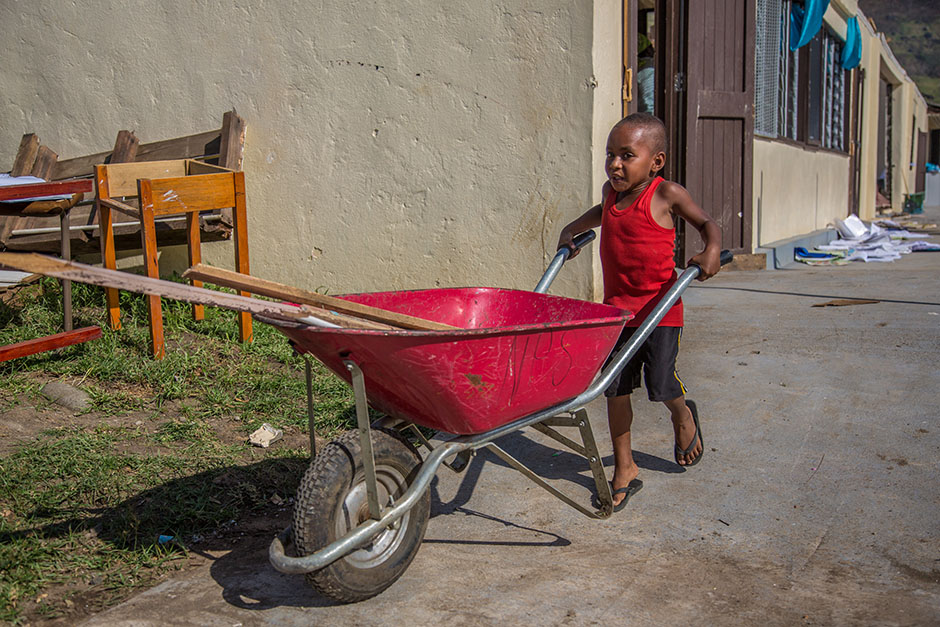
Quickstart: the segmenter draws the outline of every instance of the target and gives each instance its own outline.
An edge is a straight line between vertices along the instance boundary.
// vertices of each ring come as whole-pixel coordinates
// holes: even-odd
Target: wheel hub
[[[372,568],[388,559],[401,544],[410,514],[409,512],[375,536],[370,543],[347,555],[344,559],[350,564],[358,568]],[[372,519],[369,509],[367,489],[364,476],[357,476],[353,486],[346,495],[342,504],[342,515],[336,517],[336,537],[342,537],[350,531]],[[395,504],[393,496],[402,493],[406,487],[405,478],[396,469],[388,467],[376,467],[378,501],[383,510]]]

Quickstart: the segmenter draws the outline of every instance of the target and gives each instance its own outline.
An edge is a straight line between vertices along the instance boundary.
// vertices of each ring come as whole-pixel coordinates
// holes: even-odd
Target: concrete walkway
[[[702,463],[685,472],[672,462],[672,435],[665,409],[642,398],[635,400],[634,444],[645,486],[628,508],[603,523],[584,518],[487,454],[478,455],[462,476],[442,468],[433,486],[432,515],[424,544],[406,574],[381,596],[356,605],[336,606],[312,593],[300,576],[281,575],[268,566],[263,543],[249,551],[219,555],[213,564],[162,584],[87,622],[91,625],[430,625],[569,625],[937,624],[940,620],[940,380],[940,253],[914,253],[892,263],[725,273],[686,292],[687,322],[678,367],[700,409],[706,453]],[[506,437],[500,444],[586,504],[591,500],[591,479],[585,465],[532,430]],[[603,399],[588,407],[607,464],[611,463]],[[875,299],[880,303],[835,307],[812,307],[834,299]]]

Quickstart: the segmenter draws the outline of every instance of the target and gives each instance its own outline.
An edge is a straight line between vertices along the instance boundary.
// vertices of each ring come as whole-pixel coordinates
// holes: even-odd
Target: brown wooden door
[[[656,17],[656,59],[655,114],[664,122],[668,137],[667,158],[665,167],[661,173],[665,179],[685,184],[686,145],[685,138],[686,121],[685,116],[685,62],[686,0],[657,0],[655,7]]]
[[[678,157],[684,160],[684,183],[694,199],[717,221],[722,230],[722,247],[740,253],[751,253],[754,77],[755,0],[686,0],[679,8],[685,15],[685,71],[672,82],[675,91],[685,91],[685,154]],[[680,240],[680,264],[699,252],[703,245],[695,228],[684,228]]]

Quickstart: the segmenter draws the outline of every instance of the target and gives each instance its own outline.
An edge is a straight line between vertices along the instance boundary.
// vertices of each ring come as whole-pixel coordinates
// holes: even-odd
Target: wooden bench
[[[31,133],[23,136],[10,173],[15,176],[28,174],[52,181],[94,177],[94,166],[101,164],[186,159],[195,159],[237,171],[242,169],[246,122],[233,110],[223,114],[221,128],[187,136],[142,144],[132,131],[123,130],[118,133],[112,150],[59,161],[56,151],[40,143],[39,137]],[[0,250],[55,253],[60,250],[60,230],[48,217],[24,215],[0,217]],[[92,198],[87,198],[71,209],[69,229],[72,254],[100,253],[98,215]],[[221,210],[210,220],[202,219],[201,236],[203,242],[228,240],[232,235],[233,215],[230,210]],[[117,215],[114,228],[116,250],[134,250],[140,248],[140,224],[132,218]],[[186,244],[188,238],[184,220],[177,220],[160,229],[157,242],[162,246]]]

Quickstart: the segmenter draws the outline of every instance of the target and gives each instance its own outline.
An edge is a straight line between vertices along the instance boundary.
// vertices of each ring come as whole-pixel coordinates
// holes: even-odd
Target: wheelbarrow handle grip
[[[719,260],[720,266],[726,265],[732,262],[734,257],[730,250],[725,249],[720,252]],[[696,273],[696,277],[700,272],[701,268],[698,264],[694,263],[690,263],[688,268],[695,268],[699,271]]]
[[[577,250],[581,248],[592,241],[596,238],[596,232],[593,230],[588,230],[574,237],[572,242],[573,248]]]
[[[559,271],[561,267],[572,253],[573,251],[578,250],[596,238],[596,234],[594,230],[588,230],[574,237],[571,246],[563,246],[557,250],[554,257],[534,291],[538,293],[545,293]]]

